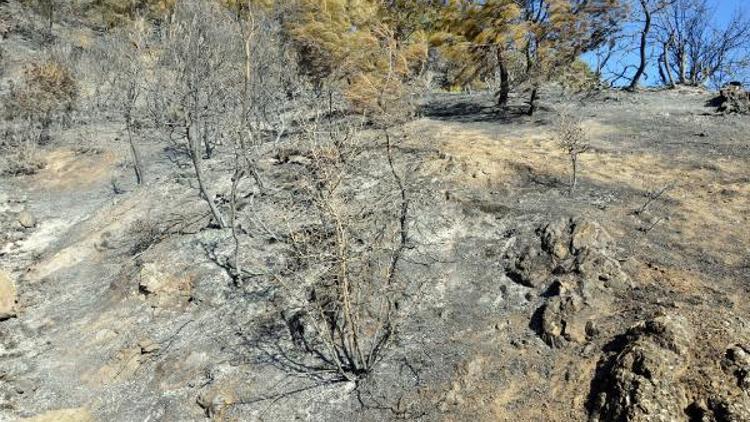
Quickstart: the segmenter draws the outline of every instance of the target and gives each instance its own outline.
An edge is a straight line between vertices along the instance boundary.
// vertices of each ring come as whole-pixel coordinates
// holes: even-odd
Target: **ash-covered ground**
[[[494,112],[491,95],[435,94],[424,102],[421,118],[394,129],[394,167],[403,177],[409,197],[410,246],[402,262],[401,278],[410,284],[408,308],[393,341],[371,374],[357,382],[335,382],[297,364],[308,358],[300,351],[283,310],[285,296],[267,276],[247,277],[238,285],[227,270],[234,241],[229,230],[215,229],[182,154],[151,135],[139,140],[148,176],[146,185],[135,187],[121,124],[83,121],[52,134],[53,141],[41,151],[46,166],[33,175],[0,178],[1,265],[16,288],[15,316],[0,322],[0,419],[93,421],[284,420],[483,420],[659,420],[750,421],[750,283],[750,118],[718,114],[706,104],[713,96],[702,89],[634,92],[607,91],[584,97],[544,91],[539,112],[532,117]],[[270,152],[257,163],[269,193],[254,192],[254,210],[241,216],[244,267],[251,275],[284,263],[279,243],[273,236],[288,224],[275,207],[294,196],[295,176],[311,164],[305,149],[291,149],[284,157]],[[378,182],[389,170],[382,135],[365,130],[359,141],[368,145],[357,158],[349,188],[354,202],[379,194]],[[563,111],[581,120],[591,139],[591,149],[579,157],[579,184],[574,192],[568,192],[569,161],[555,141],[557,116]],[[208,177],[220,196],[231,190],[231,153],[205,160]],[[149,225],[159,223],[160,229],[148,239]]]

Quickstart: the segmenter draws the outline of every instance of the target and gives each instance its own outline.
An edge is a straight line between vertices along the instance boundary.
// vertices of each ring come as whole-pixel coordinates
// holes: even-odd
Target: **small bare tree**
[[[674,181],[672,181],[660,187],[650,190],[645,194],[646,200],[640,207],[633,211],[633,215],[639,216],[643,214],[647,211],[648,207],[661,198],[661,197],[674,188],[675,188],[676,184]]]
[[[56,7],[55,4],[55,0],[40,0],[40,3],[47,22],[46,21],[48,36],[51,38],[53,35],[53,26],[55,15],[55,11]]]
[[[40,24],[42,24],[44,28],[44,39],[47,41],[51,41],[53,37],[53,25],[56,17],[58,6],[58,0],[34,0],[28,1],[20,3],[30,7],[35,13],[39,15]]]
[[[677,187],[677,183],[673,180],[663,185],[653,187],[644,193],[645,200],[643,204],[633,211],[632,215],[638,218],[642,224],[637,230],[648,233],[663,221],[670,219],[670,215],[668,203],[669,199],[667,195],[670,191]],[[656,211],[648,212],[652,207],[656,207]]]
[[[254,56],[267,47],[263,19],[255,19],[242,26],[244,64],[242,113],[245,118],[241,148],[251,147],[249,157],[255,157],[251,144],[270,145],[278,165],[293,166],[284,187],[264,186],[262,199],[251,212],[236,206],[237,198],[243,197],[235,186],[244,171],[235,172],[232,200],[233,220],[243,219],[284,246],[284,265],[266,270],[268,276],[285,293],[279,296],[281,312],[295,347],[282,350],[273,358],[301,373],[326,382],[349,381],[356,382],[371,374],[377,363],[383,359],[410,307],[405,292],[411,284],[402,277],[403,256],[409,251],[409,197],[405,172],[401,169],[395,145],[397,135],[383,128],[412,114],[408,96],[393,96],[393,90],[377,92],[367,100],[377,106],[367,108],[371,115],[331,114],[331,104],[345,103],[344,95],[333,86],[322,86],[275,77],[293,72],[276,69],[279,64],[289,63],[277,48],[269,49],[277,55],[276,61]],[[382,82],[386,86],[402,86],[395,72],[385,72]],[[235,229],[235,252],[232,259],[236,268],[247,268],[238,253],[240,243]],[[374,162],[382,162],[375,176],[362,172]],[[368,124],[384,130],[375,132],[365,130]],[[363,178],[369,180],[366,194],[362,189]],[[283,135],[285,148],[276,148]],[[329,97],[321,102],[321,91]]]
[[[568,156],[570,160],[571,168],[569,187],[569,193],[572,194],[576,188],[578,172],[578,159],[579,155],[590,150],[589,137],[581,123],[568,114],[564,113],[560,115],[557,126],[557,142],[559,146]]]
[[[229,219],[234,245],[234,251],[231,267],[235,282],[239,285],[244,278],[241,258],[242,240],[238,227],[242,211],[252,203],[247,197],[266,190],[257,163],[260,156],[278,148],[279,143],[287,136],[291,122],[309,117],[306,113],[307,107],[298,100],[305,83],[298,75],[296,59],[280,40],[284,39],[281,25],[250,0],[239,0],[229,9],[235,24],[229,28],[241,54],[232,70],[236,74],[237,88],[231,91],[233,108],[227,112],[223,131],[231,141],[233,147],[234,165],[229,202],[230,213]],[[257,192],[242,193],[244,179],[253,179]]]
[[[142,19],[135,21],[132,25],[119,31],[110,39],[109,48],[116,51],[112,56],[116,62],[111,70],[115,73],[112,77],[113,93],[118,97],[116,103],[123,117],[137,184],[142,184],[145,180],[144,170],[141,155],[135,140],[135,132],[137,125],[137,105],[144,89],[146,66],[144,59],[149,28],[147,23]]]
[[[215,198],[206,178],[203,160],[211,157],[213,147],[221,134],[222,122],[228,111],[233,109],[236,96],[230,95],[239,89],[233,70],[236,58],[241,56],[231,32],[225,29],[232,24],[230,16],[215,3],[193,0],[187,0],[177,3],[171,24],[168,28],[156,79],[152,87],[152,106],[160,116],[162,126],[171,136],[183,141],[192,164],[201,196],[206,202],[217,225],[222,228],[229,227],[224,214],[214,202]]]
[[[384,357],[410,307],[405,292],[410,284],[402,275],[402,259],[409,246],[409,195],[390,132],[383,132],[382,136],[364,132],[365,119],[347,117],[344,121],[331,121],[322,110],[310,119],[302,121],[294,151],[303,167],[295,170],[296,177],[291,196],[288,189],[278,194],[287,204],[274,209],[276,216],[284,222],[275,226],[288,227],[278,238],[284,239],[288,264],[268,275],[286,292],[282,313],[296,347],[293,351],[284,351],[278,359],[285,359],[295,370],[323,381],[359,381],[369,375]],[[368,185],[367,195],[362,193],[362,165],[379,161],[383,163],[380,174]]]

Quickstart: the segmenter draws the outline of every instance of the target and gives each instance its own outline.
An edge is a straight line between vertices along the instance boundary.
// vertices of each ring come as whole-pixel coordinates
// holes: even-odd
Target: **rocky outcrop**
[[[506,253],[506,274],[512,279],[520,284],[535,288],[546,288],[552,285],[555,281],[565,279],[576,279],[584,283],[604,287],[624,288],[630,285],[629,278],[622,270],[617,260],[613,258],[615,251],[615,246],[611,237],[598,223],[581,218],[561,218],[538,229],[535,236],[530,239],[522,239],[517,246]]]
[[[542,339],[551,347],[562,347],[567,341],[582,342],[591,334],[586,332],[586,327],[599,310],[606,305],[612,290],[622,290],[630,286],[630,280],[614,257],[615,245],[611,237],[598,223],[582,218],[562,218],[538,228],[533,236],[519,240],[517,246],[506,253],[506,275],[517,283],[536,289],[547,299],[536,314],[536,319],[533,323]]]
[[[618,340],[622,342],[620,351],[600,365],[600,377],[594,381],[592,421],[669,421],[685,419],[685,410],[690,404],[684,387],[680,381],[680,377],[686,369],[689,362],[689,345],[694,337],[693,331],[684,318],[671,316],[659,316],[636,325],[627,331],[623,338]]]
[[[750,346],[740,344],[736,344],[728,348],[725,354],[725,357],[721,365],[736,378],[738,386],[743,390],[750,393]]]
[[[741,83],[737,82],[732,82],[721,88],[718,99],[716,101],[718,105],[718,111],[724,113],[735,113],[746,114],[750,113],[750,92],[746,91]]]
[[[738,400],[730,400],[724,397],[712,396],[707,400],[693,403],[688,410],[691,421],[706,422],[741,422],[750,421],[750,405],[746,396]]]
[[[16,289],[13,281],[8,274],[1,270],[0,271],[0,321],[14,317],[15,317],[17,312],[16,307]]]
[[[582,342],[585,338],[585,323],[587,322],[575,317],[583,310],[585,304],[582,298],[575,293],[569,292],[564,294],[552,297],[543,307],[540,324],[540,336],[547,344],[553,347],[561,347],[565,341],[569,341]]]

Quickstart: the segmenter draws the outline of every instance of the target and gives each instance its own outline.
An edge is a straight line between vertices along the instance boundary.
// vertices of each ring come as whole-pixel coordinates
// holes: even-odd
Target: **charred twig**
[[[675,187],[676,183],[675,182],[671,182],[656,190],[649,191],[646,195],[647,201],[637,209],[633,211],[634,215],[638,216],[642,215],[646,211],[648,207],[660,198],[669,191]]]

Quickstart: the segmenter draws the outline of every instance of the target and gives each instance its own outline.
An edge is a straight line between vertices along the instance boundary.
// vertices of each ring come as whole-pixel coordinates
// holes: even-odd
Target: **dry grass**
[[[0,174],[10,175],[14,176],[21,175],[29,175],[34,174],[44,168],[45,162],[39,150],[38,143],[41,136],[41,132],[35,128],[24,125],[19,128],[7,129],[0,140]]]
[[[586,183],[647,192],[658,186],[674,183],[675,187],[664,194],[662,201],[668,204],[649,210],[654,213],[663,212],[669,217],[667,235],[669,241],[688,249],[709,255],[727,265],[738,265],[746,259],[746,240],[750,238],[747,208],[750,203],[750,169],[741,158],[728,157],[718,158],[690,156],[686,153],[680,156],[666,155],[655,152],[620,153],[597,150],[586,155],[582,162],[583,174],[582,178]],[[426,171],[458,189],[496,190],[528,187],[529,174],[541,179],[562,181],[566,179],[569,169],[567,157],[555,144],[553,133],[540,129],[524,128],[514,131],[514,136],[494,135],[485,124],[457,124],[422,120],[412,124],[412,130],[425,133],[444,158],[424,164]],[[642,205],[643,197],[635,196],[613,204],[607,211],[613,221],[626,221],[634,209]],[[598,133],[616,133],[618,129],[593,122],[584,122],[585,127],[593,127],[592,138]],[[613,224],[610,230],[615,235],[625,235],[623,225]]]
[[[6,114],[9,118],[20,116],[40,121],[44,126],[48,126],[53,114],[61,112],[67,113],[73,108],[78,95],[78,88],[71,69],[57,61],[52,59],[30,63],[24,68],[22,83],[12,94],[6,105]]]
[[[115,154],[111,152],[104,152],[97,154],[79,154],[72,150],[60,149],[47,153],[44,157],[47,166],[35,176],[35,185],[38,189],[62,191],[71,191],[110,181],[114,170],[116,159]]]

